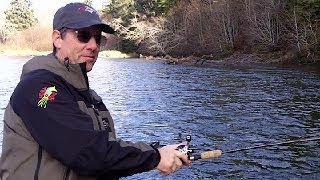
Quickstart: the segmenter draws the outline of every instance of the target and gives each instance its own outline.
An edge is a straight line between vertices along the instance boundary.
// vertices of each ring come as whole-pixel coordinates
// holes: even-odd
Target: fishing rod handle
[[[213,150],[211,151],[206,151],[201,153],[201,159],[205,159],[216,158],[222,155],[222,151],[220,150]]]
[[[207,159],[216,158],[222,155],[222,151],[220,150],[214,150],[210,151],[206,151],[201,153],[202,154],[197,154],[193,156],[190,157],[190,160],[192,160]]]

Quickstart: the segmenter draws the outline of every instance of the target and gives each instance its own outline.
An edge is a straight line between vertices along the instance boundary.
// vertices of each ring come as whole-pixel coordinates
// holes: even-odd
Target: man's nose
[[[87,44],[88,48],[89,48],[93,50],[98,49],[96,48],[100,45],[99,44],[98,45],[93,35],[88,42]]]

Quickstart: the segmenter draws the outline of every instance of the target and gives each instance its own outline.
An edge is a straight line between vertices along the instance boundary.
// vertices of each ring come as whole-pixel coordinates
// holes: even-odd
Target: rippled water
[[[320,69],[304,70],[292,68],[268,67],[256,66],[240,67],[221,66],[203,67],[180,65],[167,65],[159,61],[100,59],[89,76],[92,88],[96,90],[101,96],[114,117],[118,136],[126,140],[139,141],[159,141],[164,144],[181,142],[180,134],[184,137],[189,134],[193,137],[192,144],[201,150],[216,149],[226,151],[263,144],[280,142],[305,137],[320,137]],[[184,168],[180,171],[170,176],[164,177],[160,176],[157,171],[151,171],[122,179],[320,179],[320,141],[315,141],[296,143],[225,154],[218,158],[210,160],[195,161],[190,168]],[[0,76],[1,83],[0,92],[0,116],[3,117],[3,112],[12,91],[19,79],[21,67],[25,60],[7,59],[1,59],[0,64],[7,69],[1,69]]]

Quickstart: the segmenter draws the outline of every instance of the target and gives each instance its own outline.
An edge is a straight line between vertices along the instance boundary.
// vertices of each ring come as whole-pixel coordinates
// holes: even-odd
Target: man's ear
[[[58,30],[54,30],[52,33],[52,42],[56,48],[61,48],[62,43],[62,39],[61,34]]]

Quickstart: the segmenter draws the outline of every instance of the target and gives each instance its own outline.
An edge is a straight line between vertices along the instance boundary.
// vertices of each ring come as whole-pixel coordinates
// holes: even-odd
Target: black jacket
[[[84,64],[70,64],[60,61],[51,54],[47,56],[35,57],[24,65],[20,81],[13,93],[5,112],[4,123],[3,149],[0,164],[0,174],[2,179],[44,179],[48,180],[67,179],[112,179],[150,170],[156,167],[160,160],[159,151],[144,143],[138,143],[126,142],[116,138],[113,121],[109,112],[100,98],[94,91],[90,89]]]

